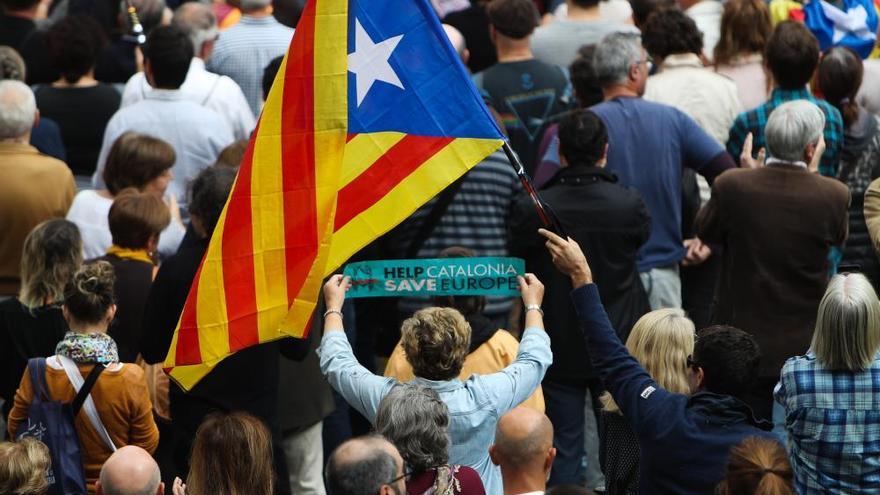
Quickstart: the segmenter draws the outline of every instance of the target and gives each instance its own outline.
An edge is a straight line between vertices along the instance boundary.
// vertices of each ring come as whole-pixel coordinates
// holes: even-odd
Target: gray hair
[[[27,134],[35,123],[37,109],[34,95],[31,89],[23,82],[16,80],[2,80],[0,84],[0,139],[8,139],[19,138]]]
[[[395,445],[409,468],[417,474],[431,468],[447,464],[448,460],[449,439],[447,432],[449,421],[449,409],[433,389],[414,384],[403,384],[395,387],[383,398],[379,405],[376,418],[376,430]]]
[[[765,134],[768,156],[784,161],[791,162],[802,161],[807,145],[817,143],[822,135],[825,124],[825,115],[815,104],[806,100],[797,100],[782,104],[771,113],[765,127]]]
[[[597,80],[601,87],[606,88],[613,85],[625,83],[629,76],[629,72],[633,64],[638,64],[642,59],[642,52],[641,35],[633,33],[613,33],[604,37],[596,46],[593,56],[593,67]]]
[[[328,495],[375,495],[383,485],[389,484],[391,480],[397,477],[398,467],[396,460],[382,447],[383,443],[388,444],[387,440],[374,436],[368,436],[351,439],[341,445],[330,455],[325,470],[325,486]]]
[[[210,6],[196,2],[188,2],[183,4],[176,10],[172,19],[172,24],[178,26],[186,32],[192,43],[196,54],[198,54],[206,42],[214,40],[218,33],[217,19]]]
[[[12,79],[21,81],[25,81],[25,64],[23,60],[16,50],[8,46],[0,46],[0,80]]]
[[[880,301],[871,283],[863,274],[838,274],[831,281],[820,303],[811,348],[817,359],[826,369],[833,370],[861,371],[867,368],[880,348]]]
[[[241,10],[246,13],[246,12],[255,10],[267,7],[272,3],[272,0],[241,0]]]

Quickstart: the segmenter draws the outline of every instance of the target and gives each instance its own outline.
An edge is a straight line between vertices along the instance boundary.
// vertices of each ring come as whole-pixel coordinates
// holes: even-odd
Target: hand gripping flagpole
[[[564,238],[568,238],[558,219],[555,215],[550,207],[542,201],[536,189],[532,183],[520,159],[507,140],[505,140],[502,147],[510,163],[513,167],[520,181],[533,203],[543,226]]]

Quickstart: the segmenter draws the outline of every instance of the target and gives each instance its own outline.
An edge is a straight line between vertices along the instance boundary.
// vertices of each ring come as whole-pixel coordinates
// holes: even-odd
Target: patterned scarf
[[[56,354],[67,357],[77,363],[91,363],[110,364],[119,362],[118,352],[116,343],[110,336],[105,333],[94,333],[86,334],[68,331],[63,338],[58,344],[55,350]]]

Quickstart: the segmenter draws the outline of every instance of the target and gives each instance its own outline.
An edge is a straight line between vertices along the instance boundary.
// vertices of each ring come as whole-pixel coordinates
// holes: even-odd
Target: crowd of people
[[[784,495],[876,493],[880,488],[880,386],[875,378],[880,364],[880,60],[867,58],[877,38],[875,4],[866,2],[862,27],[849,1],[822,2],[824,10],[748,0],[430,0],[450,43],[533,181],[555,226],[549,230],[503,151],[495,152],[351,260],[516,256],[526,260],[518,299],[474,294],[428,298],[346,300],[350,280],[338,274],[328,278],[307,339],[288,338],[243,349],[220,362],[189,392],[162,370],[183,308],[304,5],[301,0],[0,0],[0,425],[0,494],[206,495],[211,494],[401,495],[662,494]],[[43,435],[37,413],[54,417],[51,438]],[[836,37],[816,29],[843,18]]]

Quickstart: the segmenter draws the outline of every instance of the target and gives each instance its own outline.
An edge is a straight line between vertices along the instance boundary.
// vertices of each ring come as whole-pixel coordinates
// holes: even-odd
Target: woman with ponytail
[[[851,200],[849,211],[849,234],[843,253],[842,265],[855,265],[876,287],[880,287],[880,265],[869,234],[864,212],[865,193],[872,181],[880,177],[880,117],[870,114],[858,105],[856,97],[862,83],[864,70],[861,58],[850,48],[839,46],[830,49],[824,53],[818,67],[813,89],[815,93],[839,110],[843,118],[844,138],[840,153],[840,165],[837,177],[850,188]]]
[[[745,438],[741,444],[731,449],[731,453],[725,478],[717,489],[717,495],[794,495],[793,478],[793,472],[788,460],[785,449],[777,441],[755,437]]]
[[[98,479],[102,465],[116,449],[126,445],[136,445],[152,453],[157,446],[159,437],[142,369],[137,365],[120,363],[116,344],[106,332],[115,315],[114,288],[115,277],[112,266],[108,262],[101,261],[81,266],[65,287],[62,311],[70,329],[56,347],[54,356],[46,358],[45,379],[49,399],[69,403],[76,396],[70,377],[86,377],[97,365],[104,368],[90,392],[97,420],[84,413],[76,416],[75,425],[80,443],[86,479],[90,493],[94,493],[94,483]],[[34,393],[29,370],[25,370],[8,420],[8,433],[13,436],[21,423],[25,421]],[[87,414],[88,400],[82,411]]]

